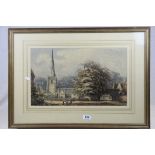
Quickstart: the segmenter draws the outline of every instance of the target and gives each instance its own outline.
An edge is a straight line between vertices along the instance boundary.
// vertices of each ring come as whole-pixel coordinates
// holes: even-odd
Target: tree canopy
[[[93,61],[89,61],[82,65],[82,67],[78,72],[77,78],[75,80],[75,89],[79,96],[82,98],[88,97],[91,100],[100,100],[100,98],[105,92],[107,88],[107,84],[109,80],[110,82],[110,74],[108,69],[107,68],[103,68],[97,63]]]

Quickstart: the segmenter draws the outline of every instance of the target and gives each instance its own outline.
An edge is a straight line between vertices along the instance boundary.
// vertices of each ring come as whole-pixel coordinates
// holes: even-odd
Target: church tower
[[[52,94],[51,95],[54,97],[57,97],[57,80],[55,72],[54,59],[53,53],[53,49],[52,48],[51,59],[51,76],[48,77],[48,92]]]

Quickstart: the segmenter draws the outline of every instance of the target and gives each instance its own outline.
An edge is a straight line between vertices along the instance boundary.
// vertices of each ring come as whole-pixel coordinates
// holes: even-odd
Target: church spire
[[[53,96],[51,97],[56,97],[57,95],[57,80],[55,72],[54,59],[54,57],[53,48],[52,51],[51,50],[49,54],[51,58],[51,62],[50,66],[51,64],[50,68],[51,72],[51,76],[48,77],[48,92]]]
[[[54,77],[56,76],[55,72],[54,59],[53,53],[53,49],[52,48],[51,59],[51,76],[55,76]]]

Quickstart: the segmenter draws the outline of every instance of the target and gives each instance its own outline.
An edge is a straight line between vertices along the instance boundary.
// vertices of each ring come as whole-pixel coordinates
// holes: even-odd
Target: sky
[[[58,79],[60,79],[66,76],[74,76],[77,72],[78,69],[81,68],[83,63],[90,61],[94,61],[98,63],[103,67],[106,67],[111,70],[120,73],[121,76],[126,77],[127,75],[127,49],[125,48],[53,48],[54,57],[55,69],[56,75]],[[33,70],[36,77],[42,77],[46,78],[51,75],[50,67],[51,65],[51,54],[52,48],[32,48],[31,51],[31,67]]]

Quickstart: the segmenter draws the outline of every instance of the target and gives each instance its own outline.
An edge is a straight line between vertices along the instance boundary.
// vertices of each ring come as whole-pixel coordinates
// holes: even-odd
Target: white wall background
[[[7,90],[8,86],[8,27],[3,26],[5,27],[0,27],[0,76],[0,87],[1,85],[0,94],[0,128],[8,128],[8,92],[7,94],[8,88]],[[151,83],[150,87],[151,91],[150,90],[150,95],[151,103],[150,101],[151,107],[151,128],[155,128],[155,95],[152,93],[155,92],[155,54],[155,27],[151,27],[151,77]]]
[[[150,101],[151,115],[151,119],[150,117],[151,121],[151,128],[155,129],[155,94],[154,96],[155,88],[155,26],[151,27],[151,46],[150,51],[151,49],[150,54],[150,60],[151,58],[150,67]]]
[[[0,79],[0,89],[1,87],[0,92],[0,128],[8,128],[8,28],[6,27],[0,27],[0,76],[1,74]]]
[[[8,25],[15,26],[17,25],[22,26],[57,26],[155,26],[155,9],[154,0],[141,0],[143,1],[135,0],[37,0],[0,0],[0,26],[4,26]],[[68,130],[17,130],[4,130],[0,129],[0,154],[4,155],[13,154],[20,155],[35,154],[40,155],[44,154],[49,155],[53,154],[56,155],[73,155],[71,154],[77,155],[81,154],[88,155],[92,155],[96,154],[101,155],[105,154],[112,155],[118,155],[145,154],[154,155],[155,149],[154,151],[155,130],[88,130],[74,130],[76,129]],[[0,128],[7,128],[7,68],[7,27],[0,27]],[[151,45],[151,127],[155,129],[155,79],[155,27],[152,27],[151,38],[152,36]]]

